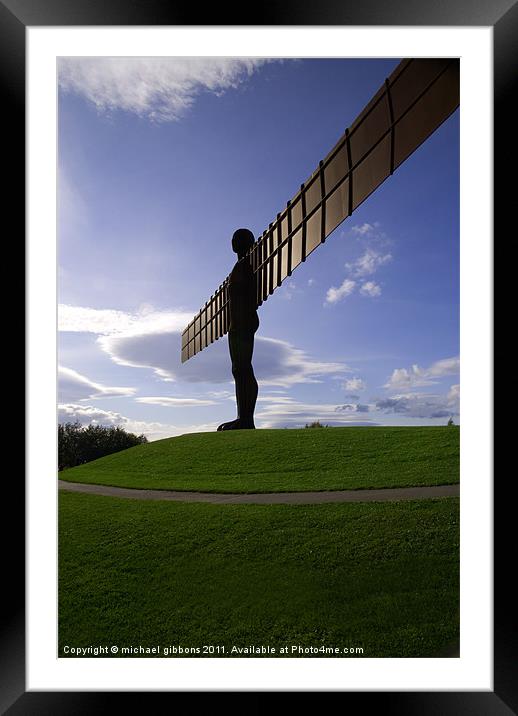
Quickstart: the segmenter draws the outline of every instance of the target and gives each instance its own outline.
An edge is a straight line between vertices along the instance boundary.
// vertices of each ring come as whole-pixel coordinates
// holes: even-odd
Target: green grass
[[[229,657],[233,645],[357,647],[364,648],[363,657],[400,657],[433,656],[458,638],[458,536],[458,498],[386,503],[348,503],[317,505],[220,505],[140,501],[60,492],[59,532],[59,655],[64,657],[63,646],[86,647],[93,645],[202,647],[206,645],[225,645]]]
[[[347,427],[320,429],[236,431],[216,433],[190,434],[141,445],[62,472],[59,476],[66,480],[126,487],[224,492],[307,491],[451,484],[459,482],[459,429],[450,427]]]

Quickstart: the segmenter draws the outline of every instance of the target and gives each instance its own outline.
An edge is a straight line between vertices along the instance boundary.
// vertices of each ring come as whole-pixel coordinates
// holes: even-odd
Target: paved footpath
[[[459,484],[449,485],[379,489],[367,489],[303,492],[249,493],[212,493],[128,488],[70,482],[59,480],[59,488],[67,491],[144,500],[160,500],[184,502],[198,502],[220,504],[313,504],[335,502],[372,502],[410,500],[456,496],[460,495]]]

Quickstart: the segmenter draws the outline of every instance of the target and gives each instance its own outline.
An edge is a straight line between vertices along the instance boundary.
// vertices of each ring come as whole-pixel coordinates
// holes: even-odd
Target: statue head
[[[240,258],[244,256],[249,249],[251,248],[255,241],[253,233],[249,229],[241,228],[234,232],[232,239],[232,249]]]

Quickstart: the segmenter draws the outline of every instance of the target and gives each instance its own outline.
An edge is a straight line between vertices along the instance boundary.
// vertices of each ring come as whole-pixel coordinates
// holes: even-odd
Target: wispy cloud
[[[303,427],[307,424],[317,420],[324,424],[331,426],[364,425],[377,425],[375,421],[364,414],[369,411],[369,406],[360,404],[336,405],[323,403],[319,404],[304,403],[289,399],[279,401],[271,401],[263,408],[256,411],[256,417],[261,428],[298,428]]]
[[[182,398],[159,396],[145,396],[136,398],[136,402],[146,404],[163,406],[164,407],[202,407],[215,405],[217,401],[192,398]]]
[[[348,392],[354,393],[361,391],[365,389],[365,383],[362,379],[358,377],[354,377],[345,381],[341,386]]]
[[[206,91],[218,94],[238,87],[268,60],[259,58],[189,57],[61,57],[58,62],[58,74],[60,89],[81,95],[94,105],[100,112],[107,113],[119,110],[129,112],[156,122],[164,122],[178,120],[192,107],[200,93]]]
[[[124,424],[125,429],[131,432],[139,434],[143,434],[151,441],[193,433],[214,432],[218,426],[218,421],[197,424],[179,425],[157,422],[140,421],[127,418]]]
[[[410,391],[417,387],[429,386],[437,383],[438,379],[448,376],[458,374],[460,369],[460,361],[458,356],[444,359],[435,362],[427,368],[422,368],[415,364],[408,368],[403,368],[395,369],[390,378],[384,387],[390,391],[403,392]]]
[[[368,413],[370,408],[368,404],[361,404],[356,402],[354,403],[349,403],[337,406],[335,409],[336,412],[349,413]]]
[[[282,404],[294,404],[294,397],[278,394],[259,394],[257,401],[259,403],[266,403],[279,405]]]
[[[207,391],[206,394],[212,398],[216,398],[218,400],[235,400],[235,392],[228,390],[217,390],[215,391]]]
[[[351,275],[357,278],[361,278],[373,274],[382,266],[392,260],[392,255],[389,253],[383,254],[369,247],[360,257],[353,262],[345,264],[345,268],[349,270]]]
[[[122,335],[103,336],[98,339],[101,346],[114,362],[122,365],[152,369],[158,376],[167,381],[181,381],[189,383],[224,383],[232,381],[227,341],[219,340],[184,364],[180,363],[180,334],[172,331],[158,333],[126,336]],[[260,382],[285,387],[299,383],[318,383],[323,376],[345,372],[347,368],[346,364],[313,360],[306,352],[292,346],[289,342],[264,337],[256,337],[253,363],[256,376]]]
[[[447,395],[447,399],[450,403],[456,405],[458,409],[460,406],[460,384],[455,384],[451,386],[451,387]]]
[[[351,228],[351,231],[356,234],[362,236],[371,235],[375,230],[376,224],[372,224],[365,222],[360,225],[356,225]]]
[[[301,294],[302,292],[295,282],[291,279],[284,281],[278,292],[280,297],[286,300],[291,300],[297,294]]]
[[[74,239],[77,233],[88,224],[88,210],[87,205],[74,181],[70,178],[69,173],[61,164],[58,168],[58,203],[57,207],[58,213],[58,237],[60,242],[70,238]]]
[[[374,297],[381,295],[381,289],[380,285],[373,281],[368,281],[363,284],[360,289],[360,293],[365,296]]]
[[[393,243],[382,229],[380,222],[376,221],[372,223],[365,222],[360,225],[353,225],[348,233],[353,236],[364,245],[367,244],[379,246],[387,246]]]
[[[58,377],[59,399],[63,402],[72,402],[96,398],[104,398],[126,396],[131,396],[136,392],[136,388],[128,387],[110,387],[94,381],[72,369],[62,366],[58,366]]]
[[[420,418],[444,418],[453,415],[459,415],[460,407],[460,396],[459,385],[457,384],[452,386],[446,395],[442,395],[422,393],[417,392],[405,394],[395,395],[389,398],[381,399],[376,402],[376,409],[388,413],[402,414],[409,417]]]
[[[180,311],[155,311],[152,306],[143,306],[139,311],[132,313],[110,309],[98,309],[60,304],[58,308],[58,330],[62,332],[71,332],[92,333],[100,335],[131,334],[140,335],[148,333],[154,333],[167,330],[182,331],[192,317],[192,312]]]

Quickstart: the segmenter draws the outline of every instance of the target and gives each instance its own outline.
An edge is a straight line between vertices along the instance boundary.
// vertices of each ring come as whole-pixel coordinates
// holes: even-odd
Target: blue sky
[[[230,271],[235,259],[229,241],[235,228],[249,227],[257,237],[281,210],[392,71],[399,60],[289,60],[137,58],[62,58],[59,63],[59,175],[58,200],[60,420],[116,424],[154,439],[212,428],[236,416],[226,337],[182,365],[180,361],[180,331]],[[260,393],[256,411],[256,427],[297,427],[316,419],[330,425],[443,425],[450,415],[459,422],[459,120],[457,111],[262,305],[254,358]]]

